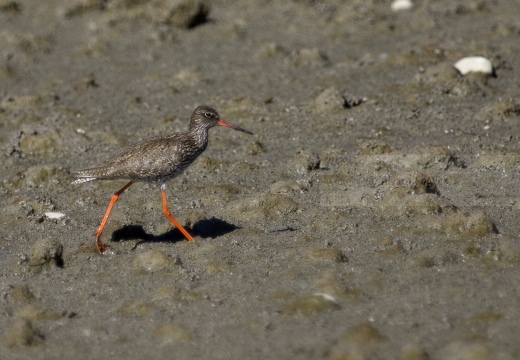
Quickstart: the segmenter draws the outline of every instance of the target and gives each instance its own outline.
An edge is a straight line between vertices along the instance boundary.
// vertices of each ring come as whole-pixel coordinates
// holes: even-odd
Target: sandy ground
[[[245,359],[520,359],[520,249],[519,195],[520,62],[520,3],[515,0],[475,1],[417,0],[410,11],[392,12],[389,0],[268,1],[78,0],[0,0],[0,195],[0,343],[2,359]],[[197,238],[187,243],[162,214],[160,190],[152,184],[136,184],[120,198],[104,235],[110,254],[96,255],[93,236],[113,192],[125,184],[121,181],[72,185],[69,171],[97,164],[132,143],[159,134],[186,130],[191,111],[199,104],[212,105],[229,121],[256,133],[252,136],[222,128],[212,129],[209,148],[191,168],[169,184],[169,203],[173,213]],[[460,76],[452,66],[460,57],[482,55],[493,61],[496,76]],[[53,220],[51,212],[65,214]]]

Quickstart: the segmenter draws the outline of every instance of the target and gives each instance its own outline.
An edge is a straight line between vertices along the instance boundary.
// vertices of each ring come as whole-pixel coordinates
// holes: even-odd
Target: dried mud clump
[[[351,329],[345,334],[345,338],[347,342],[356,343],[360,345],[364,345],[374,343],[378,343],[387,339],[384,335],[383,335],[374,327],[369,323],[363,323],[356,326]]]
[[[442,358],[447,359],[473,359],[477,360],[484,359],[489,359],[493,358],[487,346],[481,341],[473,340],[467,339],[469,340],[456,340],[448,344],[441,352]]]
[[[159,271],[167,268],[173,263],[172,259],[162,252],[157,250],[151,250],[143,253],[138,254],[133,260],[132,264],[136,269],[140,271],[153,272]]]
[[[434,215],[441,214],[446,205],[437,195],[427,193],[413,194],[408,188],[400,186],[396,186],[386,193],[378,204],[378,207],[382,216],[386,218],[393,218],[397,216],[412,215],[420,214],[425,215]]]
[[[318,114],[323,113],[328,113],[340,110],[348,109],[360,105],[364,100],[359,98],[348,96],[343,94],[335,87],[329,87],[323,91],[316,97],[311,105],[311,109],[313,112]]]
[[[447,235],[467,237],[480,237],[497,232],[497,231],[494,225],[484,212],[470,213],[465,213],[459,212],[453,214],[441,223],[442,228]]]
[[[309,66],[313,67],[330,65],[330,62],[328,56],[316,48],[303,48],[297,50],[290,54],[289,59],[290,57],[289,63],[294,66]]]
[[[290,315],[299,314],[306,315],[310,315],[326,311],[339,309],[339,306],[336,302],[331,296],[323,294],[315,294],[306,296],[300,298],[293,303],[285,307],[282,311],[283,314]]]
[[[169,12],[164,19],[164,23],[173,25],[173,26],[186,29],[190,29],[207,22],[210,8],[206,2],[202,1],[196,1],[186,0],[180,2],[168,10]]]
[[[17,188],[22,187],[31,188],[45,187],[49,188],[53,183],[58,183],[58,179],[63,176],[65,176],[65,171],[46,165],[36,165],[28,168],[22,173],[18,174],[18,181],[14,182]]]
[[[84,0],[64,9],[63,13],[65,18],[71,18],[84,15],[85,13],[96,11],[109,13],[119,19],[143,19],[158,24],[165,24],[184,29],[191,29],[207,22],[210,9],[208,1],[197,1],[183,0],[179,1],[155,0],[115,0],[108,2],[92,0]]]
[[[387,142],[380,140],[371,140],[364,139],[359,142],[358,147],[357,154],[362,156],[365,155],[375,155],[388,154],[396,150],[390,146]]]
[[[387,337],[381,333],[378,329],[368,322],[363,322],[347,330],[342,337],[337,340],[339,341],[327,351],[330,359],[366,359],[371,358],[370,354],[372,354],[375,347],[378,347],[387,340]]]
[[[40,132],[37,131],[27,132],[20,138],[19,149],[23,154],[42,156],[46,158],[51,158],[64,151],[63,142],[63,136],[60,131],[55,129],[55,130]]]
[[[395,185],[399,185],[410,189],[412,194],[439,194],[438,190],[437,185],[433,177],[429,174],[425,172],[413,171],[413,172],[402,174],[404,175],[400,176],[394,181]]]
[[[419,147],[400,158],[400,164],[406,168],[420,170],[434,168],[442,170],[446,170],[452,166],[463,168],[466,166],[464,162],[455,155],[451,150],[446,147],[440,146],[427,146],[423,147]]]
[[[319,154],[320,163],[319,165],[320,169],[327,169],[331,168],[336,167],[347,161],[349,154],[347,149],[339,148],[334,147],[336,146],[331,146],[326,149]]]
[[[420,194],[425,193],[438,194],[438,190],[437,186],[433,177],[428,174],[422,173],[418,173],[414,175],[412,188],[415,194]]]
[[[0,44],[0,50],[2,53],[15,55],[17,62],[24,64],[31,64],[44,55],[50,54],[55,47],[55,42],[53,37],[49,35],[37,34],[20,31],[15,32],[1,29],[0,34],[2,41]]]
[[[43,267],[47,266],[58,267],[63,267],[64,262],[63,257],[63,245],[56,240],[48,239],[38,239],[30,249],[29,259],[28,263],[31,268],[36,271],[41,271]]]
[[[17,306],[24,305],[34,302],[35,297],[27,285],[16,284],[18,285],[8,285],[3,294],[4,300],[9,304]]]
[[[255,196],[239,199],[231,202],[226,206],[225,211],[226,214],[236,220],[243,221],[272,219],[277,218],[281,218],[297,211],[300,209],[300,205],[290,197],[279,194],[264,194],[266,195]]]
[[[164,323],[156,327],[154,331],[154,335],[162,345],[173,344],[181,341],[188,341],[192,339],[192,335],[187,331],[177,326],[168,323]]]
[[[347,259],[345,255],[341,250],[333,248],[313,248],[306,252],[307,258],[311,260],[320,262],[325,261],[342,263],[340,262],[347,262]]]
[[[9,347],[17,347],[32,346],[41,343],[43,339],[43,335],[38,332],[33,326],[31,321],[23,318],[19,318],[15,320],[15,321],[8,334],[7,335],[6,342]]]
[[[314,154],[306,150],[299,150],[291,159],[287,167],[286,171],[288,175],[305,175],[312,170],[318,168],[319,164],[319,158]]]
[[[504,101],[500,101],[484,107],[475,115],[475,120],[483,122],[486,124],[496,121],[507,122],[516,121],[520,115],[520,102],[514,99],[509,99]]]
[[[4,1],[0,2],[0,11],[1,13],[5,13],[16,14],[21,12],[22,8],[19,2],[13,1]]]

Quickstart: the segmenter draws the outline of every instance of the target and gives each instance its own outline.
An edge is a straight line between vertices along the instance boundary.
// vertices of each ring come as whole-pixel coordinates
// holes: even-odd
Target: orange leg
[[[98,229],[95,234],[97,238],[96,250],[101,254],[107,251],[107,249],[101,240],[101,236],[106,225],[113,208],[119,197],[126,189],[130,187],[134,183],[131,181],[113,195],[107,209],[103,219]]]
[[[165,186],[161,187],[162,191],[163,211],[164,214],[176,227],[184,236],[188,241],[192,241],[194,239],[193,238],[184,228],[171,214],[168,208],[166,196]]]

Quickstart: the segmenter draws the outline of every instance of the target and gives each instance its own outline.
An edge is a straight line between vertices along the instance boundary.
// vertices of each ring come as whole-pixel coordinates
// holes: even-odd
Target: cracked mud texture
[[[0,0],[0,291],[0,351],[3,359],[115,359],[169,358],[184,359],[519,359],[520,322],[520,185],[520,86],[519,2],[512,0],[483,1],[417,0],[410,11],[392,12],[389,1],[369,0],[271,1],[77,0]],[[254,132],[253,138],[221,127],[210,130],[210,147],[190,169],[167,185],[171,212],[196,235],[195,242],[187,242],[163,215],[159,187],[138,183],[122,195],[103,235],[110,252],[102,256],[95,253],[94,234],[113,192],[124,186],[122,180],[71,185],[70,170],[98,164],[128,145],[153,136],[187,129],[189,114],[199,104],[213,105],[225,119]],[[495,76],[459,75],[452,65],[463,56],[485,56],[494,64]],[[49,211],[66,214],[59,219],[44,215]]]

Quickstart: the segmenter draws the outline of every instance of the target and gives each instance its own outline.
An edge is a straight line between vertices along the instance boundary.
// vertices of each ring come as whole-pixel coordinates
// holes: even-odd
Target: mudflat
[[[0,0],[0,261],[0,351],[3,359],[318,359],[519,359],[520,307],[519,135],[520,3],[514,0],[480,1],[413,1],[410,10],[393,11],[390,1],[260,1]],[[185,173],[168,184],[169,210],[196,238],[191,243],[163,216],[160,187],[139,182],[121,195],[103,235],[108,254],[95,253],[95,233],[113,193],[123,186],[125,181],[104,181],[72,185],[71,171],[99,164],[134,143],[158,135],[187,131],[190,113],[202,103],[213,107],[227,120],[256,134],[252,137],[224,128],[211,128],[209,147]],[[483,56],[493,64],[493,74],[460,74],[452,65],[467,56]]]

